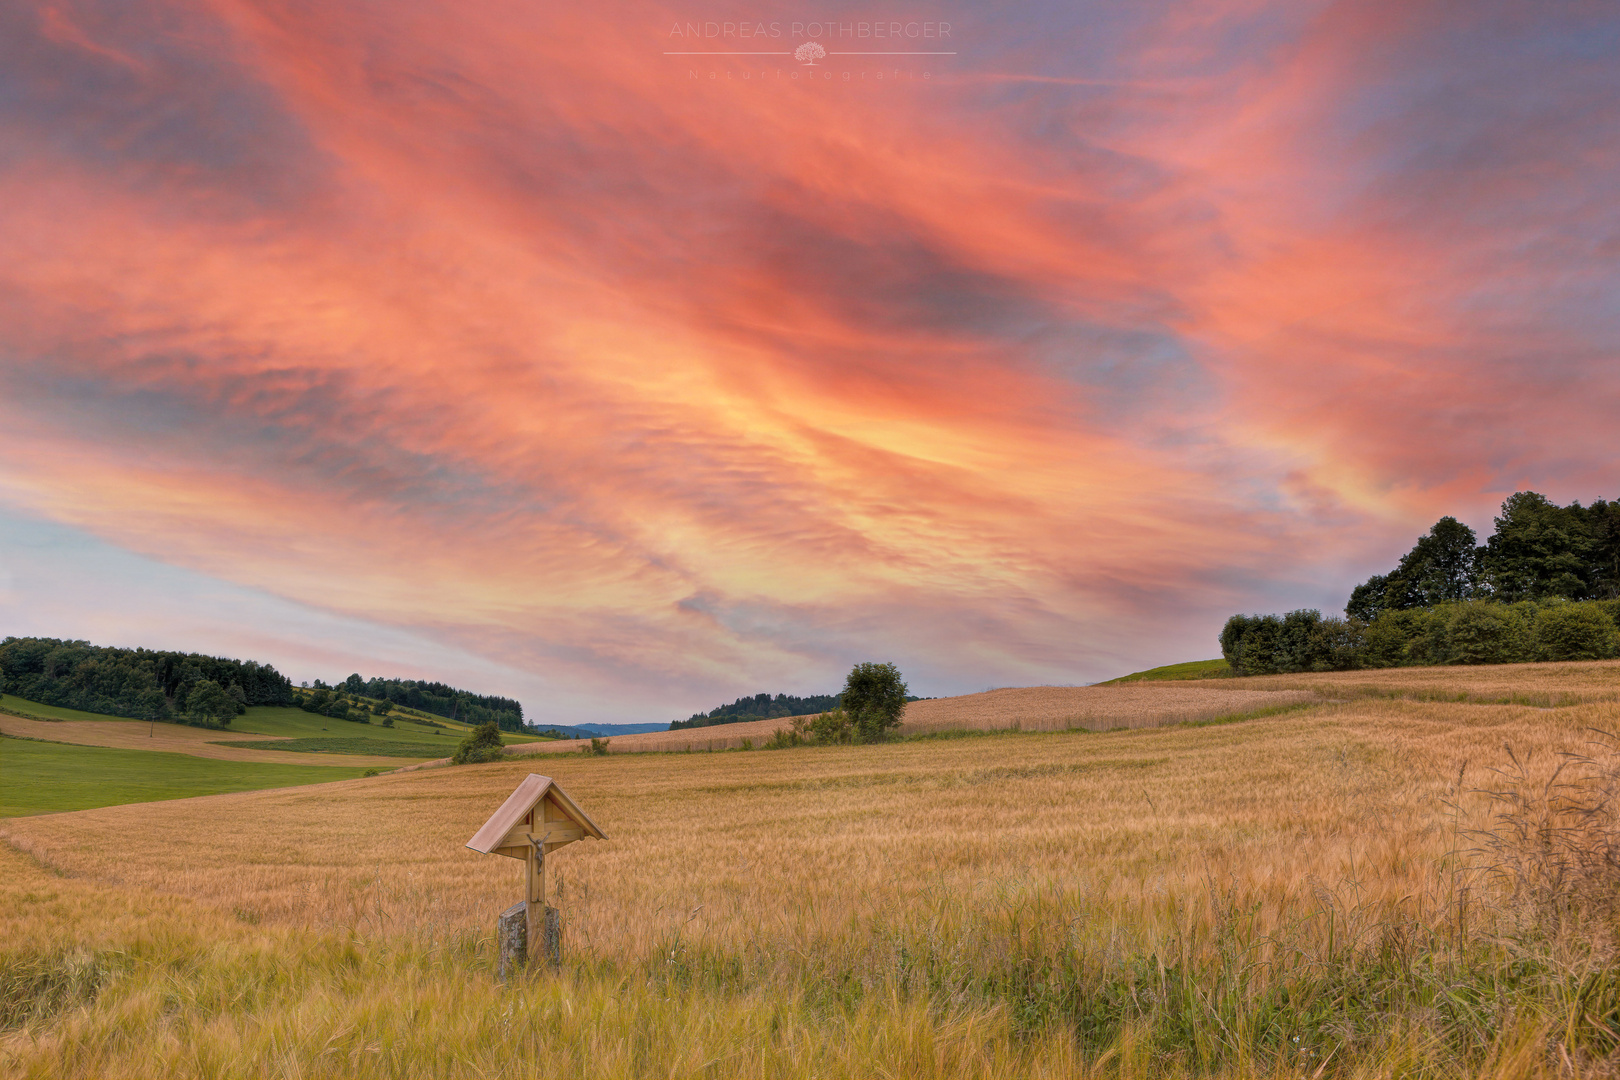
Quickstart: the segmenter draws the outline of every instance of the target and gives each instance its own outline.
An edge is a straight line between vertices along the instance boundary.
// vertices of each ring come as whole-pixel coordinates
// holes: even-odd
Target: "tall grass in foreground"
[[[491,935],[478,931],[314,932],[252,925],[252,917],[50,877],[15,853],[5,855],[6,938],[0,957],[0,1070],[9,1076],[262,1076],[1067,1075],[1614,1075],[1620,1065],[1620,857],[1620,764],[1607,753],[1571,760],[1553,774],[1511,757],[1495,794],[1500,813],[1427,875],[1428,890],[1393,901],[1364,896],[1356,879],[1317,884],[1293,907],[1206,880],[1120,904],[1095,902],[1086,892],[1008,885],[974,893],[942,891],[893,915],[819,921],[816,936],[713,941],[671,926],[653,950],[623,961],[576,943],[561,973],[530,972],[505,988],[494,982]]]

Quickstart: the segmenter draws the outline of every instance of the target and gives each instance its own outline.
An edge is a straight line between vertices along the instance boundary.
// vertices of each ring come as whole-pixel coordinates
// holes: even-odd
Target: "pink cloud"
[[[498,663],[624,702],[825,684],[854,658],[898,657],[941,692],[1014,681],[1085,681],[1130,665],[1210,654],[1221,616],[1239,608],[1341,602],[1353,576],[1441,512],[1480,512],[1513,487],[1612,486],[1613,330],[1582,293],[1613,282],[1563,231],[1595,218],[1580,196],[1614,161],[1590,146],[1543,191],[1527,180],[1572,145],[1572,131],[1536,144],[1528,123],[1418,168],[1427,126],[1497,108],[1453,60],[1425,84],[1413,66],[1457,16],[1450,8],[1185,6],[1129,27],[1111,70],[1091,78],[1038,38],[941,69],[938,83],[741,86],[742,61],[712,61],[712,82],[659,55],[668,9],[505,6],[295,7],[175,7],[134,28],[95,8],[38,17],[31,31],[69,51],[83,87],[108,78],[190,120],[145,127],[72,85],[58,95],[79,141],[46,138],[50,117],[23,117],[27,158],[0,174],[0,342],[7,351],[0,462],[7,500],[133,551],[322,610],[428,633]],[[273,131],[275,156],[242,135]],[[1547,100],[1584,103],[1576,84]],[[1450,223],[1425,229],[1419,204]]]

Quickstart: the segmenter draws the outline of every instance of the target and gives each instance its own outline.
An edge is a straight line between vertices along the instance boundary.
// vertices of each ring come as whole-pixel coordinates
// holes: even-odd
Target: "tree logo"
[[[816,66],[815,61],[823,58],[827,55],[826,51],[819,43],[812,41],[799,45],[793,56],[807,66]]]

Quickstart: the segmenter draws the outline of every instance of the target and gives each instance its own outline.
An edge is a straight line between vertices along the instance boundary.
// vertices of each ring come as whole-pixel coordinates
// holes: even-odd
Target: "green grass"
[[[393,742],[446,744],[452,748],[472,730],[470,726],[440,718],[434,721],[439,727],[418,723],[408,718],[396,716],[394,728],[382,727],[382,717],[372,717],[369,724],[333,719],[293,708],[258,706],[237,717],[222,730],[297,738],[362,738]],[[48,705],[9,695],[0,695],[0,707],[15,713],[46,720],[110,721],[141,723],[145,721]],[[542,741],[533,736],[502,732],[503,741],[508,744]]]
[[[53,720],[103,721],[116,720],[134,723],[146,723],[146,721],[89,712],[39,703],[11,695],[0,695],[0,707],[9,712],[36,719]]]
[[[293,752],[391,756],[416,759],[429,759],[443,757],[453,753],[456,743],[447,739],[434,743],[410,743],[361,737],[348,738],[336,737],[320,737],[255,741],[229,740],[216,741],[216,745],[239,748]]]
[[[177,753],[72,745],[8,737],[0,738],[0,818],[221,793],[303,785],[361,776],[366,770],[357,767],[267,764],[213,760]]]
[[[1214,659],[1169,665],[1134,673],[1099,684],[1106,685],[1139,681],[1171,681],[1231,677],[1233,673],[1225,659]]]
[[[470,730],[465,726],[444,721],[444,728],[435,728],[396,718],[394,727],[383,727],[381,718],[372,716],[370,724],[331,718],[289,707],[250,707],[245,714],[236,718],[229,727],[234,732],[269,735],[295,739],[330,739],[336,741],[363,739],[389,743],[440,744],[453,748]]]
[[[245,714],[236,718],[229,727],[231,731],[302,739],[331,738],[336,740],[361,739],[418,744],[444,745],[451,749],[473,730],[467,725],[440,718],[434,721],[441,727],[430,726],[397,716],[393,727],[383,727],[381,717],[371,717],[369,724],[335,719],[289,707],[250,707]],[[502,740],[508,744],[539,741],[536,737],[502,731]]]

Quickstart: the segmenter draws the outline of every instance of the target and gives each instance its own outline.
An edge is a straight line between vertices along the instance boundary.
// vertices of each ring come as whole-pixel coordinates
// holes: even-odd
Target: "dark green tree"
[[[1495,533],[1488,539],[1482,558],[1482,574],[1495,598],[1507,602],[1562,596],[1574,600],[1588,597],[1594,575],[1593,557],[1597,554],[1587,511],[1577,502],[1562,508],[1536,492],[1516,492],[1503,503],[1501,515],[1495,518]]]
[[[1620,599],[1620,500],[1610,501],[1598,499],[1588,508],[1587,515],[1591,543],[1590,564],[1592,572],[1591,591],[1595,597],[1606,599]]]
[[[1388,575],[1376,575],[1354,590],[1346,607],[1347,617],[1369,622],[1384,610],[1402,610],[1473,598],[1479,591],[1480,553],[1473,530],[1453,517],[1441,518],[1414,546]]]
[[[865,742],[882,739],[899,726],[907,701],[908,688],[896,666],[891,663],[864,662],[855,665],[848,677],[842,696],[843,709],[849,716],[860,738]]]
[[[237,703],[225,689],[212,680],[204,678],[196,681],[192,686],[186,698],[186,714],[193,722],[207,725],[228,724],[237,714]]]
[[[1386,609],[1385,598],[1390,582],[1389,575],[1374,575],[1365,582],[1355,587],[1345,608],[1347,617],[1364,622],[1370,622]]]

